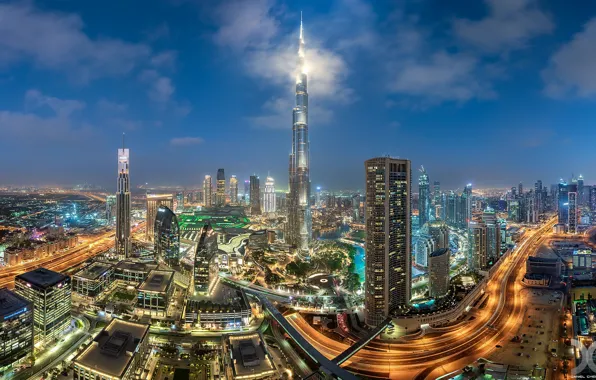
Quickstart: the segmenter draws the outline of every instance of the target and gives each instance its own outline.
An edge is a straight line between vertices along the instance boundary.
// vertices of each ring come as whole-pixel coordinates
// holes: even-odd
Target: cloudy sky
[[[595,144],[596,136],[596,3],[590,1],[536,0],[386,0],[221,0],[85,1],[59,0],[0,2],[0,184],[71,184],[87,182],[115,188],[116,154],[124,132],[131,151],[131,182],[191,186],[221,167],[242,179],[253,173],[274,176],[281,188],[286,187],[299,19],[303,11],[310,91],[311,182],[329,189],[362,188],[364,159],[385,154],[411,159],[415,167],[424,165],[432,181],[439,180],[447,187],[457,188],[470,181],[478,186],[500,186],[542,179],[545,185],[581,172],[589,183],[596,183]]]

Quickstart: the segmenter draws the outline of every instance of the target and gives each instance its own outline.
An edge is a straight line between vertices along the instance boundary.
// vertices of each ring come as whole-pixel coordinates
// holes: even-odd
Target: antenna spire
[[[304,39],[303,38],[303,25],[302,16],[302,12],[301,10],[300,26],[300,40]]]
[[[124,150],[125,147],[125,134],[123,131],[122,138],[122,146]]]

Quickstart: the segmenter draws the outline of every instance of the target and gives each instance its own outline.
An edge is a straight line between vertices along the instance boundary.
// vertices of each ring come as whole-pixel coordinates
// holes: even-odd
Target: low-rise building
[[[252,318],[252,311],[249,303],[245,295],[242,291],[237,291],[236,296],[233,302],[223,303],[218,303],[207,300],[191,299],[188,300],[184,311],[184,319],[186,323],[193,325],[199,325],[201,328],[218,330],[227,329],[240,329],[249,325]]]
[[[145,281],[141,284],[137,290],[137,300],[135,309],[138,314],[148,315],[152,317],[166,317],[170,298],[174,289],[173,277],[175,272],[170,270],[152,270],[147,277]]]
[[[131,285],[137,286],[143,282],[147,277],[150,271],[157,268],[157,265],[140,262],[129,260],[123,260],[116,265],[114,269],[114,279],[118,280]]]
[[[106,262],[97,261],[88,265],[72,276],[72,291],[79,296],[92,300],[109,287],[113,279],[114,273],[114,265]]]
[[[252,333],[248,334],[225,336],[225,350],[226,356],[225,360],[228,378],[233,379],[251,379],[272,378],[276,373],[276,368],[272,358],[264,344],[260,333]]]
[[[141,378],[142,371],[146,362],[146,356],[148,352],[148,342],[149,325],[131,322],[118,319],[113,319],[73,361],[74,374],[73,380],[124,380]]]
[[[0,371],[16,363],[25,358],[33,352],[34,338],[33,315],[33,305],[30,301],[15,293],[3,287],[0,291]]]

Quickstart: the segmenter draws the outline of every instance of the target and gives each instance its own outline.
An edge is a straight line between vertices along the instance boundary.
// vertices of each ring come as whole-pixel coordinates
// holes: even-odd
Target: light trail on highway
[[[525,259],[532,253],[551,230],[556,221],[552,219],[536,231],[529,232],[525,239],[496,270],[488,284],[486,291],[488,295],[486,305],[480,312],[480,316],[464,325],[437,336],[423,337],[405,342],[391,343],[376,341],[368,348],[364,348],[347,361],[343,366],[356,374],[382,378],[404,379],[408,378],[433,379],[461,368],[477,359],[488,355],[495,349],[495,345],[513,335],[513,331],[518,327],[524,308],[520,292],[522,286],[520,281],[525,273]],[[333,340],[318,332],[297,313],[287,316],[288,321],[318,350],[328,358],[333,358],[348,348],[347,344]]]

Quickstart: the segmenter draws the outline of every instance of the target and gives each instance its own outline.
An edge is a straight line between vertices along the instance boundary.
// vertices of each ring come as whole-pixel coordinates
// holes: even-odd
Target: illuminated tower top
[[[129,149],[124,148],[124,133],[123,136],[123,144],[122,149],[118,149],[118,174],[123,173],[128,174],[129,172]]]

